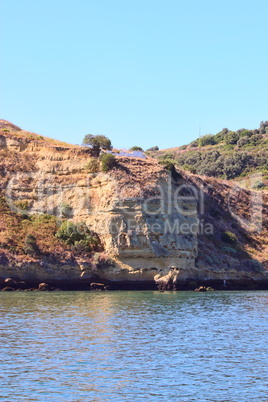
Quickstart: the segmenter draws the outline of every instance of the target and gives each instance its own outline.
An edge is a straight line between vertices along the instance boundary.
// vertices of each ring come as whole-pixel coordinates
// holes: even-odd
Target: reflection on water
[[[0,329],[1,345],[0,400],[7,401],[187,401],[267,401],[268,359],[267,355],[268,311],[268,292],[217,292],[205,293],[179,292],[119,292],[16,292],[0,294]]]

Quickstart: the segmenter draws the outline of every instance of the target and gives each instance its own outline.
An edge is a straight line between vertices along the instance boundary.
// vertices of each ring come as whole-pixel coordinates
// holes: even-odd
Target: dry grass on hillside
[[[80,148],[80,146],[71,144],[48,137],[42,136],[38,134],[24,130],[23,130],[17,126],[5,120],[0,120],[0,135],[3,135],[9,138],[17,138],[27,140],[32,140],[44,145],[44,144],[52,146],[55,146],[71,148]]]
[[[4,197],[0,196],[0,203],[1,212],[0,219],[0,247],[5,250],[9,250],[11,252],[19,254],[24,254],[25,239],[27,235],[33,235],[37,238],[37,243],[40,249],[41,253],[49,253],[60,254],[64,252],[64,247],[60,241],[54,236],[57,230],[57,225],[56,218],[44,215],[36,216],[25,216],[12,213],[5,201]]]
[[[167,173],[159,163],[153,159],[141,159],[137,158],[117,157],[118,167],[109,173],[116,179],[119,188],[123,190],[127,188],[127,192],[129,197],[139,196],[141,191],[145,194],[145,192],[149,193],[154,190],[161,179],[167,178]]]

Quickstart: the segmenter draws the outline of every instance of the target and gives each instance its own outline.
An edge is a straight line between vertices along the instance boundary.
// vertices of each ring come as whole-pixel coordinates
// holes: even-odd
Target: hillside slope
[[[99,281],[114,287],[145,288],[191,289],[201,284],[209,284],[219,288],[268,288],[268,245],[267,232],[268,226],[267,195],[265,191],[251,191],[241,188],[237,189],[229,182],[188,173],[180,169],[170,171],[152,158],[143,159],[123,157],[117,157],[116,166],[107,173],[101,172],[100,159],[92,157],[88,148],[59,143],[22,130],[8,122],[0,121],[0,279],[10,277],[33,284],[45,281],[56,286],[72,288],[79,287],[89,288],[89,283]]]
[[[149,155],[155,157],[160,160],[170,160],[179,167],[192,173],[230,180],[234,179],[241,180],[250,175],[258,173],[258,177],[252,182],[253,187],[258,188],[268,188],[268,121],[263,121],[258,129],[252,130],[241,129],[237,131],[231,131],[226,128],[215,135],[206,135],[197,139],[189,144],[179,147],[160,151],[148,152]]]

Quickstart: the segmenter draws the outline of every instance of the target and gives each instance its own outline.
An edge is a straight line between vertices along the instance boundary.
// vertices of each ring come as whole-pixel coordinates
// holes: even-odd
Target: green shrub
[[[170,171],[170,172],[174,172],[175,171],[175,167],[173,163],[167,160],[161,160],[163,161],[159,161],[159,164],[163,165],[164,169]]]
[[[230,132],[229,133],[225,135],[224,139],[226,144],[228,145],[232,145],[236,144],[239,139],[239,135],[236,132],[232,131]]]
[[[176,166],[180,165],[183,169],[193,173],[226,179],[234,179],[238,177],[246,176],[252,172],[257,171],[263,171],[268,169],[268,140],[262,133],[264,129],[268,129],[268,122],[261,122],[261,130],[249,130],[242,128],[237,131],[230,131],[226,128],[215,135],[206,135],[198,140],[192,141],[185,152],[177,153],[169,152],[157,158],[161,161],[168,161]],[[210,146],[197,149],[198,146],[211,145],[215,143],[214,147]]]
[[[235,234],[229,231],[224,231],[226,232],[222,233],[221,239],[226,243],[228,243],[234,245],[237,243],[237,238]]]
[[[253,134],[253,132],[248,130],[244,130],[239,133],[240,138],[247,136],[247,137],[251,137]]]
[[[205,157],[206,153],[201,154],[201,152],[194,152],[187,156],[186,154],[185,157],[183,159],[184,163],[190,165],[194,165],[201,162],[203,157]],[[180,158],[177,160],[180,161]]]
[[[205,135],[199,138],[199,146],[213,145],[217,144],[216,143],[213,135],[209,134],[207,135]]]
[[[267,133],[268,125],[268,121],[261,121],[259,131],[262,135],[263,134]]]
[[[234,145],[230,144],[226,144],[223,148],[224,151],[229,151],[234,149]]]
[[[258,167],[266,170],[268,154],[265,150],[254,155],[247,152],[240,152],[242,151],[226,154],[220,153],[218,149],[212,150],[205,152],[188,152],[180,155],[176,161],[168,158],[170,154],[166,154],[162,160],[167,160],[174,164],[178,164],[183,167],[183,169],[191,171],[191,172],[214,177],[220,177],[229,179],[233,179],[242,175],[243,174],[247,174]],[[233,148],[233,145],[228,145],[224,146]],[[238,141],[244,141],[245,136]]]
[[[101,159],[102,166],[102,170],[103,172],[107,172],[116,166],[116,159],[114,155],[110,153],[104,153]]]
[[[152,147],[147,149],[146,151],[158,151],[159,149],[159,147],[158,146],[154,146]]]
[[[245,169],[249,169],[255,167],[256,164],[252,155],[248,154],[244,152],[238,152],[240,153],[235,153],[229,156],[226,156],[224,159],[223,173],[227,179],[232,179],[241,175]]]
[[[82,144],[83,146],[87,146],[91,148],[92,150],[92,155],[98,157],[101,149],[108,150],[112,150],[113,147],[112,147],[110,139],[103,135],[97,135],[87,134],[84,138]]]
[[[247,136],[243,136],[245,137],[241,137],[237,142],[238,147],[241,147],[239,148],[243,147],[250,142],[250,138]]]
[[[66,244],[71,245],[75,243],[75,241],[83,240],[85,237],[86,232],[87,233],[88,229],[86,225],[80,224],[76,224],[67,220],[62,223],[55,236],[60,239],[64,241]]]
[[[227,133],[222,131],[220,132],[215,135],[214,136],[214,140],[216,144],[217,144],[224,140],[224,138],[225,134]],[[228,133],[228,128],[227,131]]]
[[[86,165],[85,164],[85,169],[90,173],[95,173],[99,172],[100,168],[100,163],[98,159],[96,158],[90,158]]]
[[[258,134],[254,135],[253,134],[250,138],[250,143],[255,146],[261,143],[262,137],[263,139],[262,135]]]
[[[39,225],[51,223],[55,223],[56,221],[56,217],[54,215],[44,214],[36,214],[31,216],[32,221]]]
[[[160,159],[161,160],[174,160],[174,154],[170,153],[165,153],[167,154],[162,155]]]
[[[186,170],[194,174],[196,173],[196,169],[195,167],[188,164],[184,164],[182,167],[183,170]]]
[[[15,201],[14,204],[17,208],[23,210],[23,211],[27,211],[29,209],[30,205],[29,201],[27,200],[17,200],[19,201]]]
[[[79,223],[75,224],[75,223],[68,221],[64,221],[56,233],[56,237],[64,241],[67,245],[72,245],[75,250],[80,251],[91,251],[95,249],[100,246],[100,241],[96,233],[92,231],[83,223]]]
[[[199,141],[197,140],[192,141],[189,145],[191,147],[198,147],[199,145]]]
[[[129,151],[133,152],[134,151],[142,151],[144,150],[140,147],[138,146],[134,146],[130,148]]]

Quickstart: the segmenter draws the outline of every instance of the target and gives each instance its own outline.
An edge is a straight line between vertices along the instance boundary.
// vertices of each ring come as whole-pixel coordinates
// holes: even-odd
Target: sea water
[[[186,292],[117,291],[113,292],[0,292],[0,333],[1,337],[0,372],[0,401],[92,401],[96,402],[113,401],[236,401],[268,401],[268,291],[230,292],[210,292],[204,293]]]

